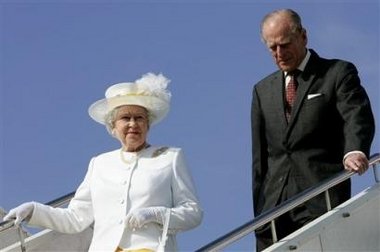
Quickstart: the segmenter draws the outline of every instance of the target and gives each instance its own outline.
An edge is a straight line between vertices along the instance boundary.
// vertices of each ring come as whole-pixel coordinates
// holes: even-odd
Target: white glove
[[[26,202],[28,203],[24,203],[15,208],[11,209],[7,215],[3,218],[4,221],[8,221],[14,219],[15,219],[14,224],[14,225],[19,226],[21,222],[25,220],[27,221],[31,218],[34,208],[34,202]]]
[[[140,228],[141,228],[146,224],[151,222],[155,222],[159,224],[163,225],[165,218],[165,214],[166,208],[164,207],[150,207],[146,208],[136,209],[127,215],[125,225],[131,229]]]

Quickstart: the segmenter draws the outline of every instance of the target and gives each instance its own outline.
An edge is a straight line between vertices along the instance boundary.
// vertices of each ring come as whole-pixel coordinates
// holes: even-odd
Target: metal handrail
[[[239,227],[197,250],[197,252],[202,251],[217,251],[229,245],[254,231],[258,228],[270,222],[272,225],[272,231],[274,238],[276,235],[274,228],[274,219],[299,205],[323,192],[326,192],[326,201],[328,206],[328,210],[331,210],[328,193],[328,189],[338,184],[351,177],[355,172],[342,171],[334,177],[318,185],[307,190],[275,207],[271,210],[264,213]],[[69,202],[75,194],[75,191],[72,192],[44,204],[54,207],[59,207]],[[370,157],[369,166],[373,166],[374,174],[376,183],[380,183],[380,177],[378,172],[375,168],[376,164],[380,164],[380,153],[376,153]],[[14,220],[0,222],[0,233],[14,226]],[[24,237],[19,226],[19,231],[21,251],[26,251],[24,241]]]
[[[254,219],[246,223],[226,234],[220,237],[206,245],[196,250],[196,252],[207,251],[207,252],[218,251],[235,242],[245,236],[253,232],[258,228],[270,222],[272,227],[272,231],[274,238],[274,242],[277,240],[274,228],[274,219],[287,212],[297,206],[325,191],[327,204],[329,207],[328,189],[344,181],[352,176],[355,172],[342,171],[335,176],[326,180],[315,186],[308,189],[284,202],[272,209],[263,213]],[[373,167],[376,183],[380,182],[377,176],[378,174],[375,168],[376,164],[380,164],[380,152],[370,156],[369,165]],[[331,210],[331,208],[327,210]]]
[[[46,203],[44,204],[54,207],[58,207],[66,204],[72,199],[75,194],[75,191],[74,191],[70,193],[53,200]],[[22,252],[26,252],[25,239],[23,231],[21,225],[17,227],[20,243],[20,248]],[[10,220],[6,221],[0,222],[0,233],[9,229],[10,228],[14,227],[15,221],[13,220]]]
[[[54,207],[59,207],[63,205],[68,203],[73,197],[75,193],[75,191],[72,192],[58,198],[53,200],[46,203],[44,204]],[[14,220],[7,220],[9,221],[4,221],[0,222],[0,233],[14,226]]]

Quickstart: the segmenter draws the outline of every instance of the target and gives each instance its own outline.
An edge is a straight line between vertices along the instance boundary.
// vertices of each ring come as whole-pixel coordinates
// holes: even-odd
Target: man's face
[[[268,20],[266,24],[264,24],[262,32],[262,36],[271,54],[274,59],[277,66],[283,71],[291,71],[297,68],[305,57],[306,53],[307,36],[305,30],[297,31],[292,33],[289,23],[290,22],[283,18],[276,18],[278,19]]]

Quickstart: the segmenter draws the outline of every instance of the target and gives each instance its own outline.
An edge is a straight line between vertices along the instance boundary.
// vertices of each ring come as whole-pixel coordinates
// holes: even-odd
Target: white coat
[[[54,208],[36,203],[34,212],[28,224],[43,227],[66,233],[74,233],[82,231],[94,223],[94,232],[89,251],[115,251],[118,246],[128,249],[137,249],[145,248],[155,250],[158,245],[158,240],[162,232],[162,226],[151,222],[141,229],[131,230],[125,225],[125,218],[127,214],[135,209],[148,207],[161,206],[171,208],[171,213],[166,251],[177,251],[175,236],[177,232],[193,228],[200,224],[203,214],[198,201],[192,179],[186,167],[182,151],[178,148],[156,147],[150,147],[141,151],[137,157],[129,153],[129,157],[124,156],[130,163],[123,161],[120,149],[105,153],[93,158],[90,162],[88,170],[84,179],[67,208]]]

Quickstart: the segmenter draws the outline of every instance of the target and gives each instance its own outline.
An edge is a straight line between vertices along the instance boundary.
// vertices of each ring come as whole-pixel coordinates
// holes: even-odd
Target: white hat
[[[171,95],[170,91],[166,90],[168,83],[171,81],[161,74],[157,75],[151,73],[147,73],[134,82],[127,82],[114,84],[107,89],[105,93],[105,98],[97,101],[90,106],[88,111],[91,118],[97,122],[103,124],[105,124],[107,114],[117,107],[125,105],[136,105],[141,106],[147,109],[149,113],[150,119],[149,123],[152,125],[162,120],[168,114]]]

